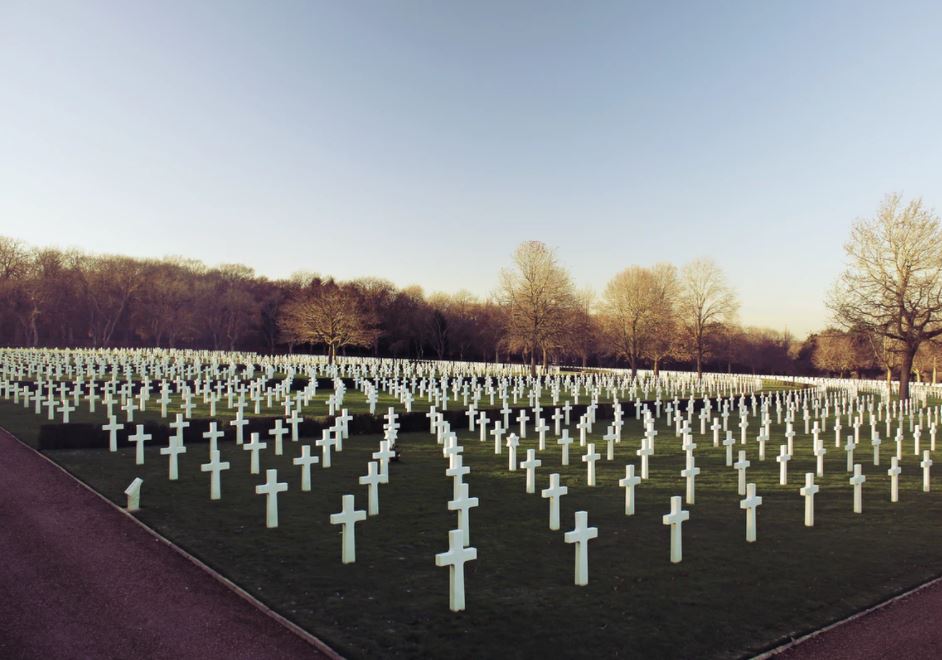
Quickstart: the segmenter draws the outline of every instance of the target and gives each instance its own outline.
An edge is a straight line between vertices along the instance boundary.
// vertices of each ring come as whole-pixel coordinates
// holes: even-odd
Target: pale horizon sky
[[[897,191],[939,210],[942,198],[942,5],[936,3],[800,2],[473,2],[57,2],[4,0],[0,13],[0,233],[29,243],[145,257],[183,255],[211,264],[241,262],[272,278],[303,269],[343,279],[369,275],[434,291],[489,293],[518,242],[535,238],[553,246],[578,285],[601,291],[608,279],[629,265],[712,257],[740,294],[742,323],[786,329],[799,336],[829,323],[823,300],[843,265],[843,244],[855,219],[872,215],[886,193]]]

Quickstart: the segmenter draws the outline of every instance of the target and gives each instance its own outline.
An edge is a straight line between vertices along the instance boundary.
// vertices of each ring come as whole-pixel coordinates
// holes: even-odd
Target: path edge
[[[70,479],[108,505],[112,509],[129,519],[157,540],[168,546],[172,550],[267,616],[306,642],[331,660],[345,660],[345,658],[313,634],[288,619],[260,601],[247,591],[140,520],[135,516],[109,499],[37,449],[24,442],[1,425],[0,432],[13,439],[23,447],[31,451]]]
[[[942,576],[938,576],[869,607],[819,629],[814,630],[800,637],[791,639],[779,645],[751,657],[751,660],[768,660],[785,652],[790,649],[855,620],[890,606],[899,601],[907,598],[925,589],[942,582]]]

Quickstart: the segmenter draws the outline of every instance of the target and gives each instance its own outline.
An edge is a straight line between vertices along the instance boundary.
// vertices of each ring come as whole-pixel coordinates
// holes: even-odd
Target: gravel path
[[[923,589],[895,600],[884,606],[827,630],[784,651],[775,658],[783,660],[827,659],[832,660],[864,660],[882,658],[914,660],[942,658],[942,581],[936,581]]]
[[[0,658],[317,658],[326,657],[308,641],[274,619],[207,572],[4,431],[0,430]]]

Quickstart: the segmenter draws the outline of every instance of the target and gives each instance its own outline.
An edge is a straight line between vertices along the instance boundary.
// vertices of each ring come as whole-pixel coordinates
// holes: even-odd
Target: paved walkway
[[[0,429],[0,656],[5,658],[325,658],[310,642],[287,628],[149,532]]]
[[[883,658],[914,660],[942,658],[942,580],[929,586],[819,634],[777,655],[776,659],[787,660],[825,659],[832,660],[865,660]]]

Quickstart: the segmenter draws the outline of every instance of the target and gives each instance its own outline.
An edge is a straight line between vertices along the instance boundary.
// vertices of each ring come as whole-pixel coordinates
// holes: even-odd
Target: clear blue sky
[[[787,327],[800,334],[828,322],[822,299],[842,265],[842,245],[854,218],[871,214],[887,191],[922,196],[931,208],[942,204],[942,2],[330,2],[57,2],[2,0],[0,12],[0,232],[31,243],[144,256],[187,255],[213,263],[243,262],[272,277],[304,269],[346,278],[370,274],[431,290],[489,292],[518,241],[537,238],[553,245],[580,285],[601,286],[629,264],[712,256],[722,265],[740,293],[743,323]]]

